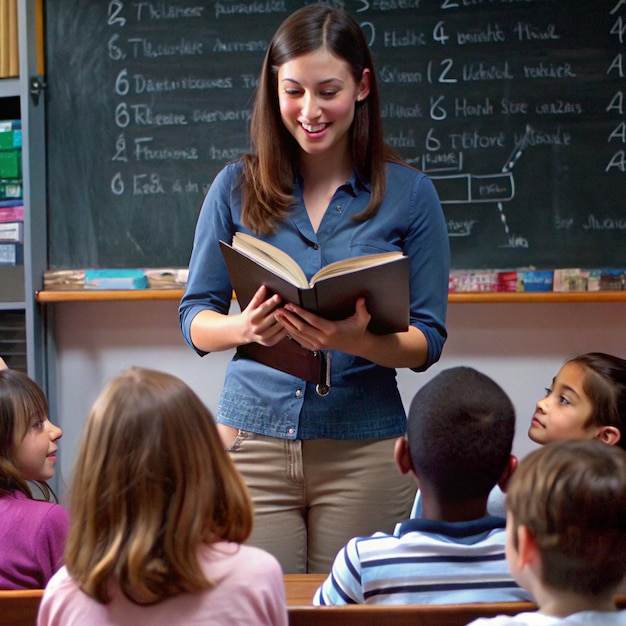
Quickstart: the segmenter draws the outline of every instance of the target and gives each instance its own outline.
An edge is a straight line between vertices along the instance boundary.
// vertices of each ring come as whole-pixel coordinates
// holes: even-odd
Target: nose
[[[546,411],[548,396],[546,396],[537,401],[536,405],[536,409],[541,412],[546,414]]]
[[[52,441],[55,441],[61,438],[63,433],[61,428],[57,426],[51,422],[49,422],[50,424],[50,437]]]
[[[303,101],[302,110],[302,114],[307,120],[311,120],[315,119],[320,116],[321,110],[318,101],[314,94],[307,93],[304,97]]]

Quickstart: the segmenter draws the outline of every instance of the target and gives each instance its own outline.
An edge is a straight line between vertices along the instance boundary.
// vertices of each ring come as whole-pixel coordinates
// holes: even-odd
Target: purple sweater
[[[30,499],[20,492],[0,496],[0,589],[25,589],[44,588],[48,581],[62,564],[62,558],[67,536],[69,519],[67,511],[58,504]]]

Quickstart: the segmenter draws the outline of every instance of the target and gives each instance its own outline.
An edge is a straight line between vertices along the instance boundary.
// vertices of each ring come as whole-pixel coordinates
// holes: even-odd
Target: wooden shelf
[[[571,303],[594,302],[626,302],[626,291],[599,291],[595,292],[545,292],[507,293],[503,292],[481,293],[449,293],[449,303],[475,303],[479,304],[494,303]],[[87,301],[92,302],[111,301],[180,300],[183,294],[183,289],[173,288],[168,289],[110,290],[44,290],[36,293],[36,298],[39,303],[46,304]]]

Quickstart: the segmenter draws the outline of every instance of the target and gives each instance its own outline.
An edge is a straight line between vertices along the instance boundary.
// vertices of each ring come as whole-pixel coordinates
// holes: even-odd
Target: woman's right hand
[[[256,292],[246,307],[238,314],[225,314],[207,309],[201,311],[192,319],[190,333],[193,344],[197,349],[206,352],[214,352],[231,349],[247,343],[256,342],[268,347],[275,345],[287,335],[287,331],[283,327],[275,318],[275,311],[281,304],[281,299],[277,294],[267,298],[268,291],[265,286],[261,286]]]
[[[275,294],[268,298],[267,289],[263,284],[257,291],[241,314],[244,325],[243,335],[244,333],[245,343],[255,342],[265,346],[271,346],[275,345],[282,339],[287,336],[287,332],[284,328],[276,319],[274,314],[276,310],[281,304],[281,297]]]

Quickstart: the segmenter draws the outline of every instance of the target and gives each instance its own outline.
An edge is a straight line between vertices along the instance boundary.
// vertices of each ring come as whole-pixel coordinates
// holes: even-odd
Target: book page
[[[346,274],[360,270],[367,267],[371,267],[381,265],[395,260],[403,256],[403,253],[399,251],[386,252],[356,257],[352,257],[331,263],[319,270],[312,278],[310,282],[311,286],[315,283],[333,276]]]
[[[242,251],[272,272],[299,287],[307,288],[309,285],[307,278],[304,272],[292,257],[280,249],[273,245],[242,232],[238,232],[234,235],[232,244],[233,248]]]

